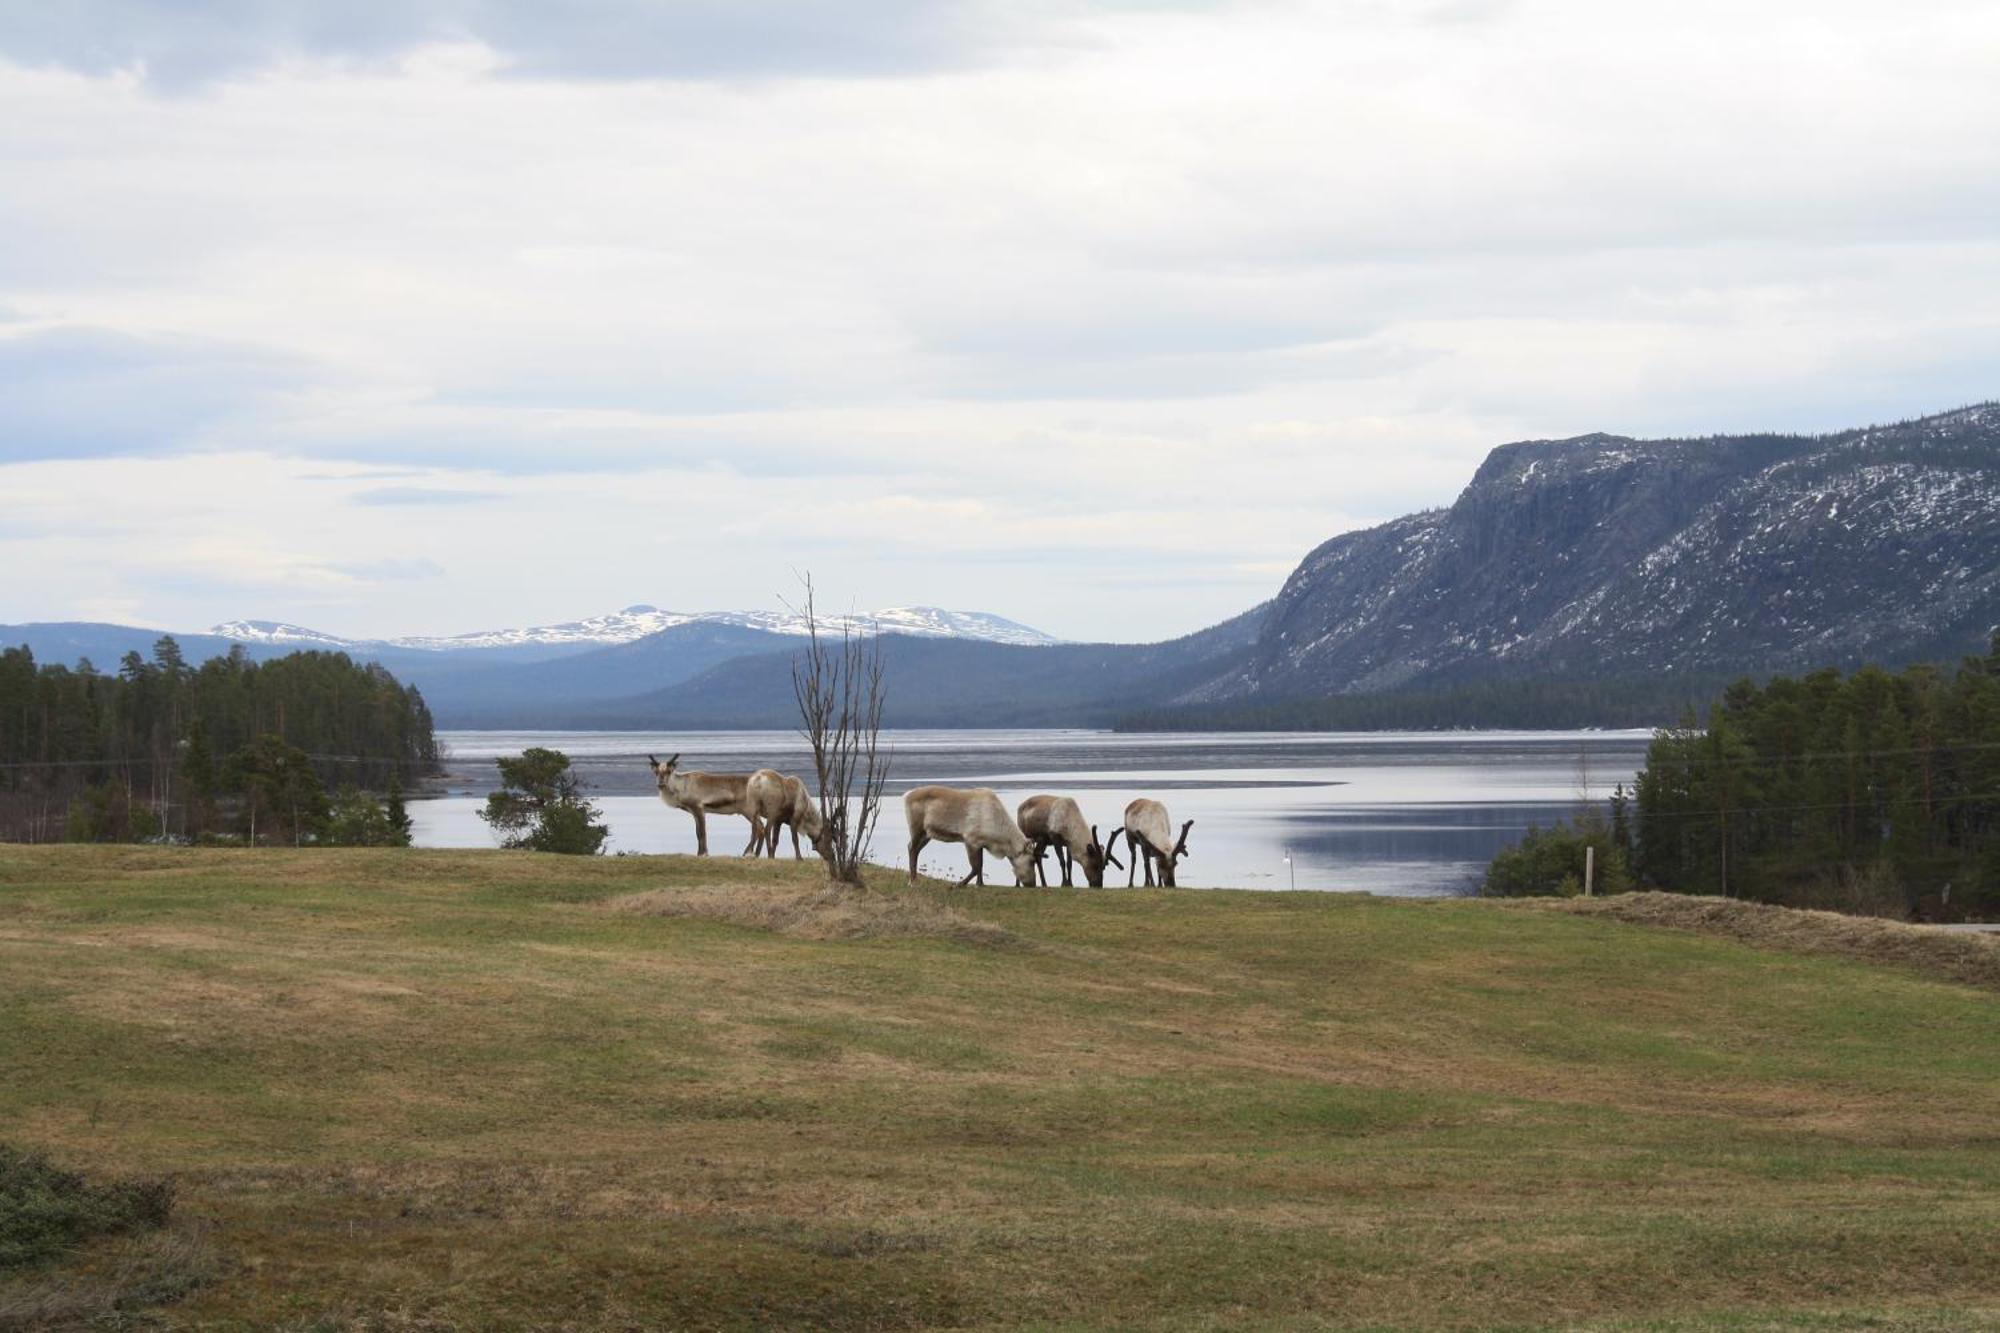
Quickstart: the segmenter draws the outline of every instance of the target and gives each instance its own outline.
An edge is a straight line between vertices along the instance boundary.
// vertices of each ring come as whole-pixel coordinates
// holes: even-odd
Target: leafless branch
[[[814,585],[809,574],[803,576],[803,603],[790,608],[807,622],[807,647],[793,662],[792,678],[804,737],[813,751],[821,812],[827,830],[817,846],[833,880],[857,885],[879,812],[892,754],[879,744],[885,695],[881,635],[857,635],[850,617],[842,618],[838,642],[823,634],[817,617]]]

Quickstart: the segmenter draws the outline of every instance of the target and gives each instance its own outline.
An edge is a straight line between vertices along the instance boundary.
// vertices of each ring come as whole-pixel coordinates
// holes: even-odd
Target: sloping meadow
[[[815,863],[403,851],[209,851],[77,847],[0,852],[0,1137],[105,1178],[167,1178],[215,1257],[206,1281],[158,1293],[153,1317],[187,1327],[407,1328],[1426,1327],[1978,1327],[2000,1308],[2000,1008],[1989,989],[1912,969],[1508,904],[1221,892],[906,889],[889,873],[863,893],[829,891]],[[121,1262],[111,1237],[0,1280],[0,1295],[41,1292]]]

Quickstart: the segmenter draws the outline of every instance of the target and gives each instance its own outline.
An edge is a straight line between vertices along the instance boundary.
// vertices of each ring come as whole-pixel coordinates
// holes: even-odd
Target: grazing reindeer
[[[680,756],[676,754],[663,764],[649,754],[648,759],[656,780],[660,799],[669,806],[687,811],[693,818],[697,835],[698,855],[707,855],[706,816],[710,814],[742,815],[750,821],[753,839],[742,855],[753,855],[763,836],[762,820],[749,804],[748,789],[750,774],[714,774],[697,771],[682,771],[677,767]]]
[[[1038,794],[1023,801],[1017,811],[1020,829],[1035,845],[1037,878],[1046,884],[1042,868],[1042,854],[1051,847],[1055,849],[1064,887],[1072,887],[1072,866],[1080,864],[1089,887],[1102,888],[1106,863],[1124,868],[1111,849],[1122,829],[1114,829],[1111,845],[1100,843],[1096,826],[1087,824],[1077,803],[1072,798]]]
[[[1141,797],[1128,804],[1124,818],[1124,828],[1133,862],[1128,872],[1128,888],[1140,863],[1144,861],[1146,886],[1154,887],[1154,866],[1158,864],[1160,887],[1176,887],[1175,863],[1187,854],[1186,843],[1193,820],[1185,821],[1177,841],[1172,839],[1172,826],[1165,806],[1157,801]]]
[[[1034,885],[1037,863],[1034,846],[1008,814],[996,794],[989,789],[957,789],[940,786],[925,786],[910,791],[903,797],[909,831],[909,872],[911,884],[916,882],[919,851],[931,840],[966,844],[971,870],[957,885],[963,887],[976,879],[983,885],[983,854],[990,851],[1006,857],[1013,867],[1017,885]]]
[[[754,816],[763,821],[762,851],[771,858],[776,856],[780,828],[789,827],[796,860],[802,860],[799,837],[801,830],[817,849],[826,831],[826,824],[816,800],[808,794],[802,780],[796,776],[784,775],[770,769],[761,769],[750,775],[747,788],[748,801]],[[760,845],[753,842],[753,856]]]

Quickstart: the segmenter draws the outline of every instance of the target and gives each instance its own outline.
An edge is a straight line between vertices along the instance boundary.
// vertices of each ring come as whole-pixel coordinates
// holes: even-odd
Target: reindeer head
[[[666,793],[681,755],[677,753],[664,763],[659,762],[654,756],[648,755],[649,764],[656,779],[657,786],[661,793]]]
[[[797,814],[797,827],[818,850],[830,832],[830,826],[821,811],[818,801],[808,796]]]
[[[1040,860],[1038,845],[1030,839],[1024,842],[1021,850],[1008,858],[1012,866],[1016,879],[1016,886],[1034,887],[1037,883],[1037,871]]]
[[[1114,847],[1123,828],[1114,828],[1110,843],[1101,843],[1097,826],[1092,824],[1090,841],[1086,846],[1081,860],[1087,883],[1092,888],[1104,888],[1104,876],[1107,863],[1122,869],[1124,864],[1115,856]]]
[[[1178,860],[1188,855],[1186,846],[1189,832],[1194,821],[1190,819],[1184,823],[1178,839],[1171,852],[1158,857],[1158,868],[1162,887],[1176,887],[1175,867]]]

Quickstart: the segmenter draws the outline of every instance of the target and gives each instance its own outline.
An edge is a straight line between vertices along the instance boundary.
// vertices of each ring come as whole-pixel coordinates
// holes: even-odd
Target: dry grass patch
[[[146,1320],[142,1310],[177,1301],[222,1276],[225,1265],[209,1242],[206,1226],[183,1224],[118,1243],[83,1266],[0,1285],[0,1333],[48,1333],[52,1330],[126,1328]]]
[[[1726,937],[1755,946],[1904,967],[1963,984],[2000,990],[2000,942],[1980,935],[1948,933],[1886,920],[1757,904],[1734,899],[1655,892],[1641,892],[1591,899],[1529,900],[1552,910]]]
[[[1004,947],[1019,943],[1017,936],[996,923],[976,918],[920,892],[897,893],[825,883],[802,886],[737,884],[658,888],[608,899],[604,907],[621,914],[707,920],[813,940],[849,940],[925,937],[985,947]]]

